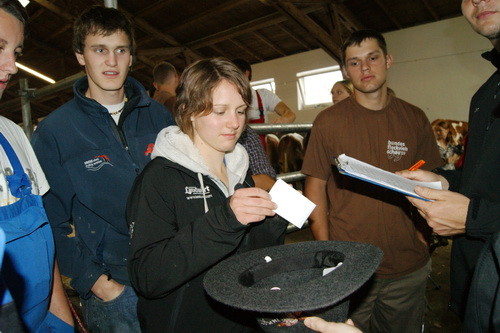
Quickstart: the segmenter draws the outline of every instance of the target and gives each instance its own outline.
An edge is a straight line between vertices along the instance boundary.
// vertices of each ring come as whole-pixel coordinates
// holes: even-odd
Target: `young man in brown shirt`
[[[376,31],[365,30],[353,33],[346,41],[342,49],[344,75],[351,80],[355,88],[353,95],[320,113],[315,120],[303,165],[302,172],[307,175],[305,193],[317,206],[310,218],[312,233],[316,239],[366,242],[380,247],[384,252],[384,258],[373,279],[358,292],[352,304],[351,316],[356,326],[364,332],[421,332],[425,307],[425,293],[426,279],[431,268],[427,244],[417,228],[418,213],[413,212],[404,195],[356,179],[341,175],[332,164],[333,158],[343,153],[347,155],[392,172],[408,168],[419,160],[424,159],[428,170],[442,165],[429,122],[422,110],[387,93],[387,70],[392,66],[392,56],[388,54],[384,38]]]

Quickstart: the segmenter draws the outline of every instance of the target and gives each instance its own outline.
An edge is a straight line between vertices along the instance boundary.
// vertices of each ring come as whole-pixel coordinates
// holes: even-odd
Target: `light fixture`
[[[16,66],[21,69],[31,74],[48,82],[52,84],[56,83],[54,82],[56,81],[52,79],[32,69],[21,64],[17,62],[16,61]]]
[[[19,0],[19,1],[23,7],[25,7],[31,2],[28,0]]]

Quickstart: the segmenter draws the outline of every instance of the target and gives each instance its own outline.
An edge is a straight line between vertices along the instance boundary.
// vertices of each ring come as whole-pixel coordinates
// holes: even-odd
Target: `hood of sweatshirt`
[[[151,158],[160,156],[178,164],[198,174],[200,185],[204,188],[201,176],[206,176],[213,180],[226,196],[233,195],[235,186],[244,182],[249,165],[249,159],[246,150],[238,142],[232,151],[225,154],[225,161],[228,174],[229,190],[221,180],[211,173],[201,154],[188,135],[184,133],[176,126],[170,126],[160,131],[157,137]]]

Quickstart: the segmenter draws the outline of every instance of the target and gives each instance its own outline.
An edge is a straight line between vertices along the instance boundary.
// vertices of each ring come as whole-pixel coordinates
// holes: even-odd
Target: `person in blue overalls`
[[[0,227],[5,234],[5,252],[1,261],[0,282],[0,332],[74,332],[72,315],[65,297],[60,275],[54,257],[54,240],[42,202],[41,196],[50,188],[27,138],[19,126],[0,115]],[[26,12],[17,0],[0,0],[0,99],[11,76],[17,72],[15,61],[22,50],[24,38],[24,29],[27,18]]]

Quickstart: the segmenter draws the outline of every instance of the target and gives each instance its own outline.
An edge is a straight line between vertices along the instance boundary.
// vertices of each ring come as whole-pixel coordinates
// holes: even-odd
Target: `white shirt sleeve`
[[[278,96],[271,91],[267,89],[258,89],[259,96],[261,97],[264,110],[264,115],[267,123],[268,118],[267,114],[270,112],[274,112],[276,105],[282,100]],[[258,119],[260,115],[258,107],[258,100],[254,89],[252,92],[253,97],[252,104],[251,108],[248,113],[248,120]]]
[[[0,131],[5,137],[13,148],[32,184],[32,194],[43,195],[50,189],[44,173],[36,157],[31,145],[21,127],[4,117],[0,116]],[[0,147],[0,206],[8,205],[18,200],[11,195],[5,176],[6,173],[12,172],[12,167],[3,147]]]

